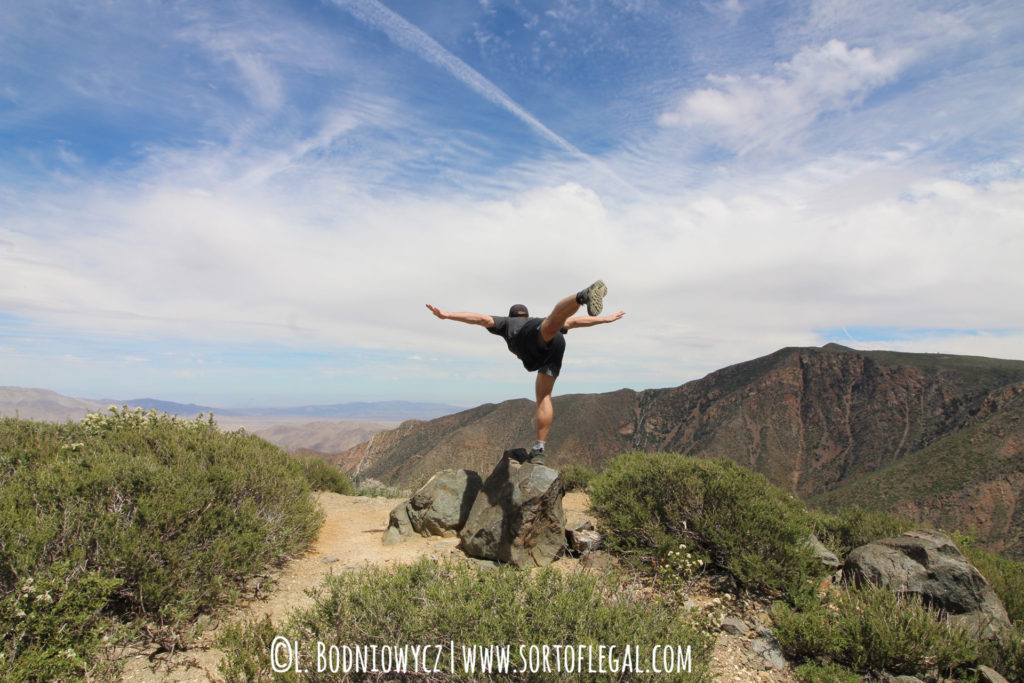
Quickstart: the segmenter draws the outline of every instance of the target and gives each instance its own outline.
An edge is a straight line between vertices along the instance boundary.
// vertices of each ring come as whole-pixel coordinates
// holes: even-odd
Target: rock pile
[[[459,536],[461,549],[470,557],[513,564],[518,567],[546,566],[567,551],[567,542],[576,553],[587,553],[598,546],[600,537],[590,524],[582,523],[567,531],[562,502],[565,490],[561,474],[555,469],[523,461],[522,448],[505,452],[491,474],[483,482],[477,473],[467,470],[447,470],[437,473],[416,493],[391,511],[389,525],[382,539],[385,544],[393,544],[414,533],[424,535]]]

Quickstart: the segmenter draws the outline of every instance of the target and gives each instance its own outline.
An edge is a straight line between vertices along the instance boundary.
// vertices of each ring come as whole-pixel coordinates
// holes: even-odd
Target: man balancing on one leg
[[[599,316],[608,287],[600,280],[578,293],[560,300],[546,318],[530,318],[526,307],[520,303],[512,306],[507,317],[465,312],[447,312],[427,303],[427,307],[435,316],[443,320],[452,320],[485,327],[490,332],[504,338],[510,351],[518,357],[529,372],[537,371],[536,386],[536,417],[537,439],[530,451],[530,462],[544,464],[544,449],[553,418],[552,392],[555,381],[559,374],[565,347],[564,334],[571,329],[613,322],[625,315],[623,310],[613,315]],[[582,305],[586,305],[588,315],[572,317]]]

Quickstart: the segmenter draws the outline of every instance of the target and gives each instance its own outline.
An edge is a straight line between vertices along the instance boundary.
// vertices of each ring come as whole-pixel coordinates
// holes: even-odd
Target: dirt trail
[[[396,545],[384,546],[380,539],[387,526],[390,510],[399,503],[398,499],[343,496],[331,493],[319,493],[318,501],[325,513],[325,522],[313,547],[308,553],[289,562],[275,576],[275,581],[268,594],[228,613],[188,650],[174,653],[134,653],[126,659],[122,680],[134,682],[168,681],[178,683],[203,683],[222,680],[217,667],[224,653],[213,646],[220,626],[237,620],[260,619],[267,614],[275,622],[282,622],[290,611],[310,605],[311,600],[305,591],[320,584],[326,575],[370,565],[384,566],[414,562],[424,556],[445,557],[457,552],[458,538],[424,537],[414,536]],[[711,662],[716,681],[793,683],[788,671],[752,671],[742,651],[743,639],[721,634]],[[562,501],[569,526],[588,516],[589,500],[582,492],[569,492]],[[575,560],[561,559],[557,564],[570,571],[579,565]],[[711,596],[694,596],[700,600],[711,600]]]
[[[325,514],[325,520],[315,544],[308,553],[291,561],[277,574],[269,594],[229,613],[223,621],[259,619],[268,614],[274,622],[282,622],[290,611],[310,605],[311,600],[305,591],[320,584],[326,575],[369,565],[386,566],[414,562],[424,556],[444,557],[456,552],[457,538],[413,536],[396,545],[384,546],[380,539],[387,526],[390,510],[402,501],[393,498],[344,496],[332,493],[321,493],[316,497]],[[169,655],[160,652],[151,658],[152,650],[144,654],[134,654],[127,659],[122,681],[170,681],[180,683],[196,683],[221,680],[217,666],[223,653],[212,646],[218,629],[214,628],[188,650]],[[563,505],[570,523],[583,516],[589,504],[585,494],[572,492],[564,496]]]

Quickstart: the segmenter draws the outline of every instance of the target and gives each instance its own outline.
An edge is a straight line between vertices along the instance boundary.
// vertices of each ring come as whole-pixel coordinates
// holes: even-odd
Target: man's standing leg
[[[556,378],[542,372],[538,372],[536,380],[536,414],[537,442],[542,443],[546,442],[553,419],[552,393]],[[533,448],[531,452],[530,462],[537,464],[543,464],[543,448],[539,449]]]

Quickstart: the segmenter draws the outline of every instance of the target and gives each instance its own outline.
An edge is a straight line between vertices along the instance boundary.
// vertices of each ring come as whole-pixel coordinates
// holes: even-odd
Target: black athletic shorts
[[[537,371],[555,378],[559,376],[565,349],[565,340],[561,331],[549,342],[544,342],[541,332],[542,319],[536,318],[529,320],[516,337],[515,343],[516,347],[515,352],[528,371]]]

